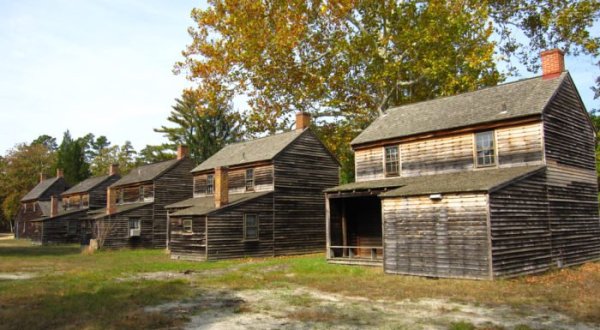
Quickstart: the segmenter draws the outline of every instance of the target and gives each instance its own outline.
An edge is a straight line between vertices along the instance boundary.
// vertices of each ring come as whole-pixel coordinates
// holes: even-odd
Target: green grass
[[[579,321],[600,323],[600,263],[589,263],[580,267],[554,271],[547,274],[500,281],[437,280],[408,276],[385,275],[380,268],[334,265],[326,263],[322,254],[305,256],[208,262],[171,261],[163,250],[130,250],[97,252],[91,255],[82,254],[78,246],[62,246],[40,247],[32,246],[26,241],[0,240],[0,273],[31,272],[39,276],[28,280],[0,280],[0,329],[38,329],[42,328],[85,329],[129,328],[138,329],[178,327],[186,316],[143,312],[144,307],[187,298],[212,290],[227,290],[289,288],[302,286],[327,292],[378,299],[399,300],[405,299],[438,298],[486,306],[509,305],[529,313],[540,307],[563,313]],[[124,280],[136,274],[165,271],[179,273],[191,270],[193,275],[173,279],[153,280]],[[311,297],[290,297],[290,305],[310,305]],[[297,319],[326,319],[326,315],[298,314]]]

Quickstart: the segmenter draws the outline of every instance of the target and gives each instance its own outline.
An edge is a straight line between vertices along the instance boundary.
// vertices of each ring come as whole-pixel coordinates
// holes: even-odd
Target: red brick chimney
[[[58,214],[58,199],[56,196],[52,195],[51,198],[50,213],[50,217],[56,217]]]
[[[56,175],[57,178],[62,178],[64,176],[63,169],[57,168]]]
[[[40,181],[40,183],[46,179],[46,177],[44,173],[42,172],[40,172],[39,183]]]
[[[117,192],[115,188],[108,187],[107,190],[107,201],[106,214],[109,215],[114,214],[116,211],[116,205],[117,195],[116,197]]]
[[[559,49],[552,49],[541,52],[542,72],[542,79],[550,79],[558,76],[565,70],[564,59],[564,52]]]
[[[215,167],[214,184],[214,191],[215,207],[218,208],[228,204],[228,167]]]
[[[311,117],[309,113],[303,112],[297,112],[296,115],[296,129],[297,131],[301,131],[309,127],[310,125]]]
[[[109,176],[118,175],[119,173],[119,165],[117,164],[111,164],[109,168]]]
[[[187,146],[183,145],[178,145],[177,150],[177,158],[178,160],[188,156],[189,154],[189,149]]]

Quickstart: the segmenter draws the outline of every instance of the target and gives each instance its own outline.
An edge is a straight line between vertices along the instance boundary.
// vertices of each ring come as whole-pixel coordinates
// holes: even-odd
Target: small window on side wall
[[[246,170],[245,179],[245,190],[248,191],[254,191],[254,169],[248,169]]]
[[[485,167],[492,166],[496,165],[495,150],[494,135],[494,131],[486,131],[486,132],[475,133],[476,153],[476,167]]]
[[[183,219],[182,225],[183,229],[182,228],[183,233],[193,233],[192,220],[193,219]]]
[[[244,240],[258,240],[259,238],[259,220],[258,215],[254,214],[245,214],[244,217]]]
[[[206,194],[214,194],[214,176],[213,174],[209,174],[208,176],[207,174],[206,192]]]
[[[389,146],[385,147],[385,176],[399,176],[399,155],[398,146],[396,145],[394,146]]]

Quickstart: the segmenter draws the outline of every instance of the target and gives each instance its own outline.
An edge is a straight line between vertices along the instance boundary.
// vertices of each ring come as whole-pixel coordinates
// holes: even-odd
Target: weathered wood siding
[[[189,158],[185,158],[159,177],[154,180],[154,199],[153,228],[153,237],[152,239],[154,247],[165,247],[167,236],[167,211],[165,208],[166,205],[172,204],[192,197],[192,176],[190,172],[194,166],[193,162]]]
[[[153,228],[154,224],[153,215],[154,211],[153,204],[149,204],[132,210],[108,216],[102,219],[96,220],[93,233],[93,238],[98,238],[99,232],[99,228],[105,228],[105,240],[103,248],[133,248],[142,247],[149,248],[156,247],[153,238]],[[129,219],[140,219],[141,225],[141,233],[140,237],[130,237]]]
[[[251,192],[262,192],[271,191],[274,189],[273,182],[273,165],[260,165],[262,166],[250,167],[254,169],[254,190]],[[245,179],[246,168],[229,170],[228,174],[229,194],[243,193],[246,192]],[[208,173],[194,175],[195,185],[194,197],[203,197],[207,196],[206,191],[206,185]],[[210,174],[214,174],[214,170],[213,172]]]
[[[431,201],[428,196],[382,199],[384,247],[384,270],[388,273],[393,273],[440,277],[489,278],[489,268],[487,218],[487,196],[483,194],[448,194],[440,201]]]
[[[384,179],[385,177],[383,163],[384,165],[384,148],[380,147],[370,148],[371,149],[357,150],[355,153],[355,178],[356,182]]]
[[[275,255],[282,255],[321,252],[325,249],[325,202],[323,190],[339,184],[339,165],[311,130],[307,130],[274,159],[275,170],[274,225]]]
[[[231,207],[227,207],[207,216],[207,235],[206,239],[207,243],[207,260],[213,260],[247,257],[265,257],[274,255],[273,232],[274,223],[273,218],[273,194],[269,194]],[[248,241],[244,241],[244,214],[254,214],[258,215],[259,221],[259,240]],[[194,223],[200,225],[202,220],[195,216]],[[191,253],[191,246],[187,243],[186,248],[187,253]]]
[[[552,254],[555,265],[560,266],[572,265],[600,258],[600,223],[598,209],[598,190],[595,161],[595,135],[584,107],[581,103],[571,79],[566,79],[544,114],[544,131],[546,156],[548,167],[548,194],[552,236]]]
[[[542,164],[544,160],[543,153],[542,122],[534,123],[517,126],[496,129],[497,154],[499,167],[507,167],[527,165],[535,165]]]
[[[112,184],[120,179],[120,175],[113,175],[106,180],[102,183],[92,189],[89,193],[90,197],[89,204],[89,209],[95,209],[102,208],[106,207],[106,198],[107,190],[108,186],[112,185]]]
[[[431,139],[413,142],[405,143],[400,146],[401,176],[413,176],[469,170],[473,168],[474,155],[473,154],[473,134],[463,134],[455,136]]]
[[[58,217],[42,221],[42,228],[41,243],[42,245],[57,244],[81,243],[81,226],[82,222],[81,220],[85,215],[87,210],[82,210],[80,211],[71,213]]]
[[[451,136],[425,139],[399,144],[400,164],[400,176],[412,176],[427,175],[472,170],[474,169],[474,133],[465,133]],[[497,167],[504,167],[543,164],[542,123],[530,123],[517,126],[505,127],[496,129]],[[378,146],[370,149],[357,150],[355,154],[356,176],[356,182],[384,179],[384,147]]]
[[[519,181],[489,195],[490,213],[490,226],[492,249],[493,271],[494,276],[503,277],[533,273],[547,270],[551,265],[551,238],[546,181],[546,172],[541,172],[530,177]]]
[[[202,261],[206,259],[206,216],[191,216],[187,217],[171,217],[169,227],[170,233],[169,248],[172,259],[178,259]],[[183,221],[188,219],[192,219],[192,233],[183,233]]]
[[[57,196],[57,197],[69,188],[69,186],[63,178],[61,178],[58,180],[42,194],[38,200],[43,201],[49,201],[51,198],[51,196]]]
[[[21,203],[16,218],[16,238],[34,238],[35,227],[30,221],[31,220],[40,218],[43,214],[40,206],[37,201],[32,202],[28,202],[28,206],[26,211],[23,205],[25,203]],[[35,212],[32,207],[31,208],[32,204],[36,204],[35,207]],[[35,235],[40,237],[38,241],[41,240],[41,233]],[[37,231],[41,231],[41,224],[40,227]]]

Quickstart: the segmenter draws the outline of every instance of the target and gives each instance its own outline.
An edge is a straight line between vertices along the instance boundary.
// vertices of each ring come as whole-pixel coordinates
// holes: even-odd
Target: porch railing
[[[334,259],[357,259],[378,261],[382,261],[383,251],[383,246],[329,246],[329,258]],[[371,253],[366,257],[360,254],[358,250],[366,250]]]

